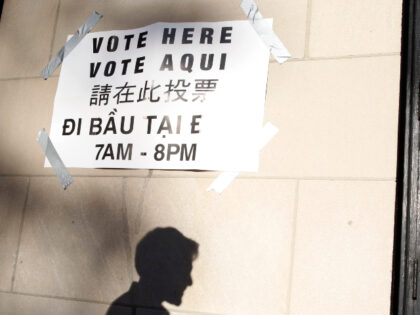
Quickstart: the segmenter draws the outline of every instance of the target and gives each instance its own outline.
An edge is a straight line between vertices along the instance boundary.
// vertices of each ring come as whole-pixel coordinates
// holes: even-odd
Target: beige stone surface
[[[0,290],[10,290],[12,283],[13,269],[15,262],[15,257],[18,246],[18,242],[24,204],[27,189],[28,179],[23,177],[13,177],[15,178],[0,177]]]
[[[126,203],[130,225],[130,231],[133,253],[136,244],[146,233],[155,228],[169,226],[177,229],[187,237],[199,243],[199,256],[193,265],[192,278],[194,284],[186,289],[180,309],[191,311],[230,314],[283,314],[287,302],[290,271],[290,254],[294,221],[295,181],[289,181],[254,179],[238,179],[221,195],[205,191],[211,180],[205,179],[171,178],[152,178],[148,180],[129,178],[126,181]],[[135,281],[137,274],[133,272]],[[167,305],[171,309],[175,308],[171,305]]]
[[[12,78],[34,76],[39,76],[40,72],[49,60],[50,53],[54,30],[55,19],[57,11],[58,0],[29,1],[21,0],[6,0],[3,9],[0,26],[0,78]]]
[[[391,181],[377,182],[302,181],[299,187],[299,201],[297,213],[296,238],[294,252],[294,263],[292,279],[291,310],[290,315],[337,315],[381,315],[389,313],[392,261],[395,183]]]
[[[310,34],[309,57],[327,57],[398,52],[400,51],[401,43],[401,29],[402,1],[388,0],[380,0],[370,1],[358,0],[354,1],[338,0],[312,0],[312,12],[310,22]]]
[[[122,178],[79,178],[64,192],[55,177],[38,177],[31,180],[15,282],[15,290],[19,292],[111,302],[128,287],[131,281],[130,270],[128,263],[129,254],[127,222],[123,203]]]
[[[338,60],[298,61],[287,62],[283,65],[270,64],[265,111],[265,121],[270,121],[279,128],[279,132],[261,151],[259,172],[255,173],[242,172],[238,177],[270,177],[303,178],[314,177],[329,178],[334,177],[349,178],[396,178],[396,168],[400,57],[396,56],[360,58]],[[205,177],[216,178],[219,172],[157,171],[153,171],[153,177]]]
[[[92,303],[68,300],[56,299],[42,297],[5,293],[0,293],[0,313],[3,315],[66,315],[105,315],[108,305],[104,304]],[[130,309],[122,307],[118,307],[119,315],[131,315]]]
[[[243,20],[247,18],[240,7],[241,0],[229,1],[218,0],[214,1],[194,0],[175,1],[157,0],[147,0],[143,1],[127,0],[118,3],[110,0],[93,0],[89,1],[61,0],[53,52],[58,51],[65,41],[68,34],[73,34],[79,26],[83,24],[90,14],[95,10],[105,16],[91,31],[120,30],[137,28],[157,22],[183,22]],[[264,0],[257,2],[264,17],[274,18],[273,26],[276,33],[282,40],[294,57],[302,57],[304,50],[307,0],[301,0],[289,1],[285,0],[277,1]]]
[[[51,120],[56,84],[57,80],[55,79],[44,80],[40,78],[38,79],[0,81],[0,141],[2,154],[0,154],[0,174],[32,174],[37,173],[54,174],[51,169],[44,171],[43,166],[44,159],[41,148],[36,140],[38,132],[45,127],[48,131]]]
[[[361,58],[337,60],[309,61],[288,62],[282,66],[274,64],[270,66],[265,114],[265,120],[270,121],[279,128],[279,132],[262,151],[258,176],[310,177],[396,178],[396,162],[399,92],[399,73],[400,59],[398,55],[389,57]]]
[[[284,44],[291,54],[292,58],[301,58],[304,56],[305,44],[307,7],[310,0],[295,0],[291,1],[283,0],[256,0],[258,7],[264,18],[273,18],[273,29],[276,34]],[[275,63],[274,58],[270,59]]]

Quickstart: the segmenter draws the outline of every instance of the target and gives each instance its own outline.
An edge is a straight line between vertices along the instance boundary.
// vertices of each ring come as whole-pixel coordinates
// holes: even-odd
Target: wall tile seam
[[[57,0],[57,6],[55,14],[53,29],[51,41],[49,55],[48,61],[49,59],[50,61],[53,56],[53,51],[56,34],[58,22],[59,15],[61,4],[61,0]]]
[[[126,178],[122,178],[122,193],[121,204],[123,217],[124,231],[125,255],[126,253],[126,265],[128,277],[132,282],[134,278],[132,270],[132,265],[131,263],[134,257],[133,257],[131,245],[131,239],[130,234],[128,213],[127,200],[127,182]]]
[[[24,296],[35,297],[52,299],[68,301],[83,302],[98,304],[106,305],[110,305],[110,303],[96,300],[83,299],[61,296],[57,296],[42,294],[25,292],[17,291],[13,291],[1,290],[0,288],[0,293],[10,294]]]
[[[306,58],[310,57],[310,50],[309,52],[310,44],[311,22],[312,14],[312,0],[307,0],[307,9],[306,16],[305,37],[304,54],[304,58]]]
[[[21,296],[26,296],[30,297],[50,299],[71,302],[76,302],[96,304],[103,305],[111,305],[111,302],[106,302],[95,300],[84,299],[67,297],[63,296],[56,296],[40,294],[23,292],[13,291],[1,290],[0,288],[0,293]],[[211,313],[198,311],[194,311],[179,309],[168,308],[169,311],[186,313],[194,315],[226,315],[221,313]],[[138,308],[141,309],[141,307]]]
[[[383,182],[388,182],[389,181],[396,182],[396,177],[304,177],[296,176],[298,177],[276,176],[247,176],[238,176],[237,179],[255,179],[266,180],[305,181],[364,181],[368,182],[372,181]],[[143,176],[137,175],[128,175],[130,176],[120,175],[115,176],[113,175],[70,175],[74,178],[104,178],[127,179],[137,178],[140,179],[152,178],[155,179],[159,178],[166,179],[215,179],[218,174],[205,176],[179,176],[175,175],[171,176],[157,175],[148,176],[147,174]],[[0,178],[15,178],[26,177],[34,179],[39,178],[55,178],[55,175],[41,175],[4,174],[0,174]]]
[[[395,56],[401,56],[401,52],[391,52],[387,53],[368,54],[352,55],[332,56],[318,57],[314,57],[292,58],[287,61],[289,62],[295,62],[316,61],[327,61],[355,59],[374,58],[386,57]],[[274,61],[270,61],[270,63],[277,63]]]
[[[27,182],[26,186],[24,204],[23,202],[22,212],[20,220],[19,227],[17,246],[15,253],[13,268],[10,286],[10,291],[13,292],[14,290],[15,280],[19,257],[23,231],[23,227],[24,223],[26,210],[28,202],[29,193],[31,180],[31,177],[27,177]]]
[[[172,312],[176,312],[173,314],[176,315],[175,313],[180,313],[180,312],[189,314],[194,315],[227,315],[229,314],[221,313],[211,313],[199,311],[194,311],[181,309],[177,309],[168,307],[167,309],[172,315]]]
[[[297,219],[297,215],[299,204],[299,188],[300,182],[298,179],[295,184],[294,207],[292,229],[292,234],[290,250],[291,255],[290,256],[289,276],[287,296],[286,307],[287,305],[286,311],[286,315],[290,315],[290,309],[292,296],[293,276],[294,269],[295,253],[296,241]]]
[[[6,81],[10,81],[27,80],[37,80],[42,79],[41,76],[28,76],[24,77],[14,77],[0,78],[0,82]],[[49,78],[58,78],[59,76],[59,74],[57,74],[49,76]],[[41,71],[43,69],[40,69],[40,73]]]
[[[236,179],[249,179],[272,180],[297,181],[323,181],[321,180],[330,181],[391,181],[395,182],[397,178],[393,177],[334,177],[303,177],[273,176],[253,176],[239,175]],[[179,179],[186,178],[193,178],[212,179],[216,177],[208,176],[170,176],[156,175],[151,178],[181,178]]]
[[[120,176],[122,175],[115,176],[111,176],[93,175],[70,175],[74,178],[99,178],[97,179],[104,178],[109,178],[118,179],[122,181],[123,180],[126,178],[131,178],[131,176]],[[13,178],[16,177],[28,177],[32,179],[45,178],[56,178],[56,175],[26,175],[28,176],[20,175],[15,175],[17,176],[9,175],[0,175],[0,178],[7,177],[5,178],[9,177]],[[138,176],[138,178],[144,178],[146,177]]]

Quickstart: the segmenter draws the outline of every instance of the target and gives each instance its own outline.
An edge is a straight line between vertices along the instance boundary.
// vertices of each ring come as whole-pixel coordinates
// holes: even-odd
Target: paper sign
[[[99,32],[88,34],[63,62],[56,94],[50,136],[65,165],[69,167],[96,168],[176,169],[224,170],[237,171],[258,171],[258,136],[262,127],[269,57],[269,51],[247,20],[210,23],[159,23],[133,30]]]

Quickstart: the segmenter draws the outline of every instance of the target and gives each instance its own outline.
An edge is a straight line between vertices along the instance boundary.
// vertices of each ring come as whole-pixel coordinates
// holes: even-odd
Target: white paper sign
[[[133,30],[99,32],[88,34],[63,62],[54,107],[50,136],[66,167],[99,168],[187,169],[245,171],[258,171],[258,135],[262,128],[269,56],[268,50],[248,21],[231,21],[211,23],[159,23]]]

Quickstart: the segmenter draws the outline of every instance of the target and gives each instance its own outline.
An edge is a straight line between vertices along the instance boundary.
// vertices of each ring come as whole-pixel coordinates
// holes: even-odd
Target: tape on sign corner
[[[262,150],[277,133],[278,133],[279,129],[274,125],[270,122],[267,122],[262,129],[261,132],[259,139],[259,150]]]
[[[208,192],[213,190],[214,191],[219,194],[223,192],[225,188],[229,186],[232,181],[239,175],[239,172],[235,172],[227,171],[226,172],[222,172],[212,183],[207,189],[206,191]]]
[[[240,6],[243,10],[251,24],[260,37],[269,49],[271,53],[277,62],[281,64],[288,60],[291,56],[288,50],[277,36],[272,29],[271,23],[267,24],[259,10],[257,4],[252,0],[243,0]]]
[[[211,184],[206,191],[208,192],[212,190],[219,194],[221,194],[239,174],[239,172],[227,171],[221,173]],[[262,129],[261,133],[259,137],[259,151],[279,132],[278,128],[271,123],[267,122]]]
[[[57,177],[59,180],[64,190],[73,182],[72,178],[61,159],[53,145],[45,129],[42,129],[38,134],[37,141],[38,141],[48,160],[55,172]]]
[[[94,11],[90,17],[86,21],[76,32],[50,61],[44,68],[41,72],[41,77],[46,80],[56,69],[63,61],[63,60],[80,42],[85,36],[99,21],[103,16],[95,11]]]

